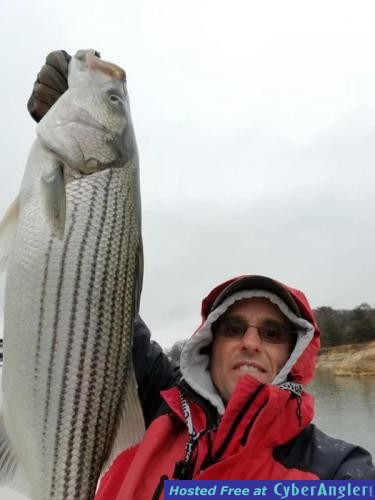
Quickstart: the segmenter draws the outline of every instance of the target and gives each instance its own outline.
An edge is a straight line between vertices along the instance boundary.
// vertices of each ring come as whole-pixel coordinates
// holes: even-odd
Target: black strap
[[[159,499],[164,487],[164,481],[168,479],[168,476],[166,475],[162,475],[160,478],[159,482],[152,497],[152,500],[159,500]]]

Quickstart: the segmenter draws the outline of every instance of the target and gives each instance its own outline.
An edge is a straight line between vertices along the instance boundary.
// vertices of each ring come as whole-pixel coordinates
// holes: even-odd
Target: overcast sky
[[[314,307],[326,304],[336,308],[351,308],[365,301],[375,306],[374,226],[375,190],[375,7],[373,1],[317,0],[313,2],[282,0],[198,0],[76,1],[52,2],[48,1],[5,0],[0,3],[0,55],[1,59],[0,108],[2,112],[0,186],[0,213],[4,212],[18,191],[29,148],[35,136],[35,127],[25,107],[36,74],[49,50],[64,48],[73,54],[78,49],[92,47],[101,51],[103,57],[125,67],[141,161],[145,271],[142,312],[156,339],[166,346],[189,335],[199,322],[200,300],[215,284],[236,274],[253,273],[269,275],[305,291]]]
[[[0,7],[0,53],[2,62],[0,92],[3,125],[0,140],[2,163],[0,170],[0,210],[1,214],[17,194],[27,155],[36,129],[25,108],[35,75],[50,50],[64,48],[73,54],[77,49],[92,47],[101,51],[103,57],[126,68],[141,163],[145,268],[142,314],[156,337],[164,346],[189,335],[198,324],[201,298],[217,283],[236,274],[255,273],[269,275],[305,291],[313,306],[328,305],[337,308],[351,308],[365,301],[375,306],[374,226],[375,190],[375,7],[372,1],[271,1],[165,0],[53,2],[3,1]]]

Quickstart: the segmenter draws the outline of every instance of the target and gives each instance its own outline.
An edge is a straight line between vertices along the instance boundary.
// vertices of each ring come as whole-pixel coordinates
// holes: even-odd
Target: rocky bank
[[[317,369],[328,369],[333,371],[334,375],[341,376],[366,376],[375,377],[375,341],[364,343],[322,348],[318,360]]]

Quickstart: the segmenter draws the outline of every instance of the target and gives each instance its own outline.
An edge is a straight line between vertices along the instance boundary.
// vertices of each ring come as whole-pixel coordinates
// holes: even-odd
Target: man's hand
[[[63,50],[60,50],[49,53],[44,64],[41,69],[34,84],[32,92],[27,104],[28,111],[34,120],[39,122],[51,107],[63,93],[67,90],[68,86],[67,80],[68,74],[68,67],[71,56]]]

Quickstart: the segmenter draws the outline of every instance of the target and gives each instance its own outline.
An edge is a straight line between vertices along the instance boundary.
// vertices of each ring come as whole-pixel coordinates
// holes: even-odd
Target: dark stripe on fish
[[[90,325],[92,310],[92,300],[95,287],[95,279],[97,271],[97,260],[105,226],[108,206],[108,201],[112,176],[112,170],[110,170],[106,184],[104,188],[104,199],[98,204],[103,207],[100,219],[100,226],[97,233],[88,290],[86,301],[84,326],[82,342],[80,348],[79,364],[77,377],[78,377],[74,395],[74,408],[78,408],[82,395],[82,386],[84,371],[85,355],[87,351],[87,346],[90,333]],[[95,394],[94,390],[97,383],[97,378],[98,374],[95,374],[97,366],[97,356],[98,352],[95,349],[92,353],[88,391],[82,429],[78,429],[80,442],[80,454],[78,470],[75,474],[75,488],[84,486],[83,483],[84,479],[82,470],[85,464],[85,456],[87,449],[87,442],[89,438],[89,426],[87,425],[89,418],[89,414],[92,409],[92,404]],[[68,445],[68,453],[66,464],[70,466],[72,461],[72,456],[74,449],[74,441],[76,432],[77,416],[77,412],[73,415],[70,435]],[[95,470],[93,478],[89,478],[89,482],[94,481],[87,490],[95,492],[96,484],[96,478],[100,471]],[[64,480],[64,485],[69,485],[71,470],[69,466],[65,471]],[[109,258],[109,251],[111,243],[111,239],[109,239],[107,253]],[[79,490],[73,494],[79,498]]]
[[[94,463],[99,467],[103,462],[103,458],[107,460],[112,445],[115,429],[115,424],[111,420],[119,418],[119,411],[113,413],[113,408],[112,401],[115,399],[121,402],[122,381],[117,378],[119,364],[122,359],[122,355],[120,347],[120,343],[126,329],[122,321],[118,317],[118,310],[123,311],[123,297],[120,292],[123,287],[123,281],[119,280],[125,263],[123,257],[127,251],[125,247],[128,214],[129,214],[128,208],[121,202],[122,209],[120,213],[122,214],[121,231],[119,240],[118,255],[116,266],[118,270],[116,274],[112,294],[112,299],[110,305],[110,310],[106,313],[110,315],[109,340],[105,355],[105,366],[103,375],[105,378],[100,397],[101,404],[100,413],[103,417],[97,420],[95,428],[95,448],[103,449],[104,455],[101,460],[99,456],[93,456]],[[121,198],[129,199],[130,190],[129,187],[126,193],[121,193]],[[122,331],[115,333],[116,324],[122,325]],[[107,426],[104,429],[103,422],[107,422]]]
[[[79,285],[81,280],[82,268],[85,253],[85,249],[92,224],[94,213],[94,208],[98,192],[97,186],[94,184],[89,202],[88,219],[82,239],[79,251],[73,295],[73,299],[69,327],[67,347],[65,352],[64,367],[64,371],[59,401],[57,428],[52,473],[52,486],[55,482],[57,473],[61,474],[63,472],[57,470],[59,460],[58,451],[60,448],[60,442],[64,431],[63,426],[63,415],[65,406],[66,392],[70,375],[70,370],[69,370],[75,335],[75,325],[78,306]],[[69,498],[67,495],[69,486],[68,484],[64,484],[63,494],[62,498]],[[77,417],[77,408],[74,408],[74,412],[72,417],[74,421]],[[51,500],[55,497],[56,492],[55,488],[52,492],[52,496]],[[72,463],[65,463],[64,466],[69,468]]]
[[[52,339],[48,369],[46,391],[46,395],[44,411],[42,438],[42,447],[45,449],[48,425],[52,384],[53,368],[55,360],[57,340],[58,330],[58,326],[60,318],[60,310],[62,290],[65,271],[66,258],[70,241],[76,221],[77,204],[74,204],[71,216],[72,222],[69,228],[62,253],[56,300],[55,315],[53,326]]]
[[[90,436],[93,441],[93,452],[91,455],[91,462],[88,470],[100,471],[100,467],[103,461],[103,456],[95,451],[99,449],[103,449],[103,446],[98,447],[98,443],[99,437],[103,435],[102,423],[103,421],[103,412],[105,400],[106,385],[109,369],[110,349],[108,349],[110,336],[108,331],[104,332],[104,317],[106,316],[106,299],[109,295],[108,290],[109,264],[113,255],[113,250],[114,230],[118,223],[118,217],[119,213],[118,206],[118,194],[116,193],[114,199],[114,204],[112,222],[109,235],[109,242],[104,260],[105,264],[102,280],[100,284],[100,291],[98,315],[98,321],[96,326],[95,337],[97,343],[101,346],[103,334],[104,333],[108,339],[105,357],[105,364],[101,368],[101,372],[102,384],[99,399],[100,403],[96,419],[94,432],[91,432]],[[89,380],[94,380],[97,367],[97,360],[94,356],[91,361]],[[89,424],[89,412],[90,406],[87,405],[84,420],[84,425],[83,434],[87,433],[91,427]],[[83,461],[83,450],[81,450],[79,461],[78,476],[82,476],[84,464]],[[112,301],[117,300],[110,282],[109,287]],[[121,251],[119,246],[118,251]]]
[[[53,238],[50,238],[47,251],[45,257],[46,258],[43,276],[42,285],[40,304],[38,324],[38,330],[36,346],[35,357],[34,380],[34,395],[38,388],[39,364],[40,353],[41,347],[41,341],[43,330],[45,300],[46,294],[46,287],[48,276],[48,272],[50,256],[53,242]]]
[[[118,418],[118,414],[113,416],[110,403],[114,394],[117,394],[118,387],[120,383],[117,377],[118,371],[117,369],[118,363],[121,358],[121,352],[119,348],[119,341],[124,334],[124,325],[119,321],[117,309],[123,306],[123,300],[119,292],[122,285],[120,278],[123,275],[122,270],[123,266],[122,257],[126,250],[124,246],[124,241],[126,233],[127,211],[125,206],[121,203],[122,209],[120,213],[122,214],[121,227],[116,265],[118,272],[115,277],[111,301],[108,305],[110,308],[107,313],[110,317],[109,336],[109,341],[105,355],[105,382],[102,390],[101,397],[105,403],[104,409],[102,406],[102,412],[104,412],[104,422],[108,422],[105,428],[98,420],[95,430],[95,443],[102,448],[106,458],[110,451],[110,445],[112,444],[115,430],[110,423],[110,417]],[[122,331],[116,331],[116,324],[121,324]],[[127,198],[129,193],[121,194]],[[93,457],[96,462],[99,457]]]
[[[123,281],[116,280],[116,294],[119,299],[113,302],[112,317],[116,317],[116,306],[121,305],[120,314],[120,323],[123,327],[124,331],[129,331],[129,336],[122,335],[117,339],[113,334],[110,340],[117,340],[118,344],[115,347],[116,351],[116,355],[115,359],[111,358],[113,368],[115,373],[121,374],[120,363],[124,366],[128,368],[128,358],[133,355],[129,347],[128,353],[123,347],[123,342],[130,338],[131,332],[128,322],[132,323],[134,318],[130,315],[126,319],[125,310],[127,300],[125,295],[126,291],[126,285],[128,281],[129,263],[129,246],[133,244],[129,235],[131,232],[131,226],[132,220],[126,222],[125,218],[122,222],[124,230],[121,236],[121,250],[126,244],[126,250],[122,250],[119,257],[122,257],[122,262],[119,260],[119,266],[126,272]],[[107,424],[106,429],[104,434],[106,443],[111,443],[113,429],[115,429],[119,419],[125,395],[124,391],[126,390],[125,382],[129,371],[124,371],[121,379],[116,381],[118,383],[113,387],[112,396],[108,407]],[[129,205],[134,201],[129,197],[129,193],[127,193],[125,201],[124,215],[131,212]],[[133,280],[129,283],[131,291],[131,300],[133,301],[133,287],[134,276]],[[113,351],[112,345],[109,354]]]

